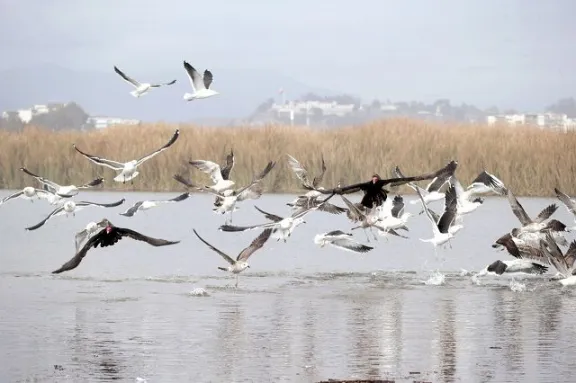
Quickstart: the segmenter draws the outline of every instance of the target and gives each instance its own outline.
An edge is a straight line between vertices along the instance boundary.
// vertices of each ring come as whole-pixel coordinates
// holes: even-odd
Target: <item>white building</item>
[[[279,115],[284,114],[288,116],[292,114],[297,115],[304,115],[309,114],[311,110],[316,109],[321,110],[323,115],[328,116],[345,116],[354,112],[355,104],[338,104],[337,102],[309,101],[290,101],[284,104],[273,104],[270,109],[274,111]]]
[[[542,128],[551,128],[567,130],[576,129],[576,120],[574,119],[568,118],[566,114],[544,113],[539,113],[537,114],[523,114],[501,115],[495,115],[487,116],[486,119],[487,124],[494,125],[499,123],[506,124],[510,126],[536,126]]]

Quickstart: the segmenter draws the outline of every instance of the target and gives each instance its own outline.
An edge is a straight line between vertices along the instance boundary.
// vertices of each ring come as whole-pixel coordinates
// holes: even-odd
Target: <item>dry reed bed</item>
[[[36,173],[62,184],[80,184],[101,175],[106,179],[105,189],[124,190],[179,191],[183,188],[171,177],[177,173],[187,175],[197,182],[209,182],[208,176],[187,164],[190,159],[207,159],[223,163],[227,151],[233,146],[237,163],[231,175],[238,185],[244,185],[271,160],[279,161],[276,167],[265,180],[267,190],[275,192],[298,192],[299,185],[292,172],[288,170],[285,153],[291,154],[305,165],[314,176],[320,170],[320,155],[323,154],[328,168],[323,183],[325,187],[333,187],[339,180],[346,184],[367,180],[376,171],[383,177],[391,177],[394,166],[398,164],[405,174],[414,175],[438,169],[452,159],[459,161],[457,176],[465,187],[481,170],[485,169],[501,178],[517,195],[551,196],[555,185],[570,194],[576,194],[575,170],[576,164],[576,134],[527,128],[514,128],[426,122],[404,119],[396,119],[375,122],[361,126],[327,130],[282,126],[211,128],[182,125],[148,124],[138,127],[117,127],[86,133],[70,131],[52,132],[30,127],[19,133],[0,131],[0,187],[14,189],[34,184],[33,180],[18,169],[23,166]],[[111,179],[116,175],[113,170],[93,164],[73,150],[72,142],[85,152],[114,160],[125,161],[138,158],[154,150],[168,141],[176,128],[180,129],[180,137],[174,146],[142,165],[141,174],[134,181],[134,185],[116,183]],[[401,192],[409,192],[408,187],[402,187]]]

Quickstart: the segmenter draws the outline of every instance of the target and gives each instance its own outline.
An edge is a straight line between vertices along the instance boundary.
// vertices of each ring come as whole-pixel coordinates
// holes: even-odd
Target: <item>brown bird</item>
[[[56,274],[76,268],[81,262],[91,248],[112,246],[122,239],[124,237],[129,237],[136,240],[145,242],[155,247],[176,244],[181,241],[171,241],[149,237],[130,229],[115,226],[106,218],[100,222],[107,225],[95,235],[88,240],[81,250],[77,252],[75,256],[52,273]]]

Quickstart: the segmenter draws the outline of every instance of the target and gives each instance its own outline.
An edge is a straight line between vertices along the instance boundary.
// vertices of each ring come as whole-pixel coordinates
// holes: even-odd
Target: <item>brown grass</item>
[[[264,182],[268,190],[275,192],[299,192],[299,184],[293,173],[288,170],[285,153],[291,154],[315,175],[320,170],[320,156],[323,152],[328,169],[323,182],[325,187],[334,187],[339,180],[346,184],[368,180],[375,171],[383,177],[390,176],[395,165],[399,165],[406,175],[414,175],[438,169],[452,159],[459,161],[457,176],[465,187],[483,168],[499,177],[518,195],[551,196],[555,186],[572,195],[576,194],[576,134],[527,128],[492,127],[461,124],[434,123],[404,119],[376,121],[362,126],[325,130],[284,126],[203,128],[190,125],[174,125],[150,124],[137,127],[115,127],[87,133],[70,131],[52,132],[32,127],[26,128],[22,133],[0,132],[0,187],[15,189],[34,184],[33,180],[18,169],[23,166],[36,173],[61,184],[78,184],[86,182],[100,175],[106,179],[106,189],[126,190],[179,191],[182,187],[171,177],[178,172],[199,182],[209,182],[208,176],[192,168],[187,162],[192,159],[208,159],[223,164],[226,153],[233,144],[237,162],[231,176],[238,185],[244,185],[272,159],[279,162]],[[140,174],[134,181],[134,185],[116,183],[111,179],[116,175],[113,170],[93,164],[74,151],[72,143],[88,153],[123,162],[138,158],[166,143],[176,128],[181,129],[180,137],[174,146],[142,165]],[[404,186],[402,192],[410,190]]]

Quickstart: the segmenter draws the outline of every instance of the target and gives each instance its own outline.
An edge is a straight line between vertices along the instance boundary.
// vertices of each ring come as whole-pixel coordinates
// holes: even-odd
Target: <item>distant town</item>
[[[483,110],[471,105],[452,105],[448,99],[438,100],[431,104],[426,104],[419,102],[395,102],[375,100],[368,104],[363,104],[359,99],[346,95],[325,97],[309,93],[296,100],[285,100],[283,96],[279,101],[271,98],[259,105],[249,117],[228,122],[227,126],[242,125],[263,125],[273,123],[297,125],[307,125],[313,127],[336,127],[364,123],[372,120],[397,117],[405,117],[428,120],[473,123],[482,123],[490,125],[527,126],[556,129],[567,131],[576,129],[576,100],[572,98],[561,99],[542,111],[523,113],[513,110],[500,110],[495,107]],[[73,102],[61,103],[39,104],[16,110],[3,112],[0,121],[0,129],[19,131],[27,125],[39,126],[54,130],[84,130],[103,129],[116,125],[139,125],[143,121],[128,118],[107,116],[91,116],[81,106]]]

